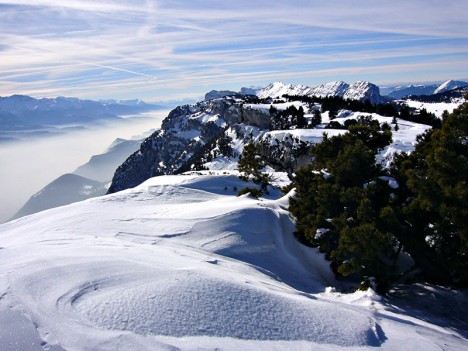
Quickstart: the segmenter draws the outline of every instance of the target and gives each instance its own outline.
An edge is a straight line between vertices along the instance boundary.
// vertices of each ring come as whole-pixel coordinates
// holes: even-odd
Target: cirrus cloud
[[[277,2],[264,0],[227,2],[200,0],[189,1],[137,0],[118,1],[38,0],[33,2],[24,0],[0,0],[0,22],[3,28],[0,34],[0,95],[20,93],[36,96],[71,95],[90,98],[153,98],[200,94],[211,88],[236,89],[243,85],[262,85],[277,79],[312,85],[331,80],[367,79],[375,82],[428,81],[467,77],[468,51],[468,4],[457,1],[373,1],[351,0],[346,2],[331,0]]]

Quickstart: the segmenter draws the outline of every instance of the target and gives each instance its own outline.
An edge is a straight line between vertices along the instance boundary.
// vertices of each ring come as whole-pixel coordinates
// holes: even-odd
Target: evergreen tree
[[[321,113],[317,108],[315,111],[314,109],[312,120],[312,127],[316,127],[318,125],[322,123],[322,118]]]
[[[398,186],[391,187],[381,176],[385,172],[375,162],[376,152],[391,141],[389,128],[379,128],[369,118],[364,118],[358,123],[349,127],[350,133],[329,138],[324,135],[323,142],[312,147],[312,164],[297,171],[295,180],[296,197],[290,200],[290,210],[296,219],[297,237],[304,243],[315,246],[325,253],[335,271],[341,275],[359,277],[373,276],[377,280],[379,292],[384,292],[397,280],[396,263],[398,255],[402,249],[412,257],[418,270],[423,272],[425,281],[437,284],[457,284],[468,287],[468,186],[468,104],[466,103],[451,114],[445,114],[440,129],[431,129],[417,138],[418,143],[414,152],[397,156],[389,174],[397,180]]]
[[[307,125],[307,119],[306,121],[304,110],[302,106],[300,106],[296,114],[297,128],[301,129],[306,127]]]
[[[362,276],[376,276],[382,288],[390,278],[392,270],[391,258],[394,253],[392,238],[385,223],[385,211],[381,212],[388,202],[384,200],[390,198],[388,186],[378,179],[380,167],[375,164],[375,156],[379,147],[383,147],[381,140],[389,140],[381,136],[387,132],[377,131],[373,127],[360,124],[359,132],[346,134],[330,138],[324,137],[323,141],[312,148],[313,161],[311,165],[296,172],[296,198],[290,200],[290,210],[296,219],[297,236],[304,243],[316,246],[330,259],[336,272],[346,276],[355,274]]]
[[[270,116],[275,116],[277,113],[278,112],[276,108],[272,105],[270,105],[269,112]]]
[[[261,171],[265,166],[265,162],[263,158],[260,153],[260,149],[258,145],[253,142],[251,142],[245,145],[242,153],[239,157],[238,166],[238,171],[241,172],[240,178],[247,181],[251,180],[255,183],[261,185],[262,190],[266,190],[270,182],[270,177],[266,174]]]
[[[438,284],[445,284],[454,281],[464,286],[468,285],[468,208],[466,199],[468,198],[468,145],[467,141],[468,129],[468,104],[466,103],[449,115],[445,114],[440,129],[431,129],[418,138],[418,143],[414,152],[408,155],[402,154],[396,158],[392,171],[402,185],[399,195],[399,215],[401,219],[401,226],[397,235],[407,250],[414,258],[419,268],[423,270],[427,281]]]

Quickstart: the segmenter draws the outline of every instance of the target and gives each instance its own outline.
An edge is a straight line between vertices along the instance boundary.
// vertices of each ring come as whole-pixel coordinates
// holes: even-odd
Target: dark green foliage
[[[405,105],[403,106],[402,106],[399,112],[399,116],[401,119],[408,120],[411,118],[410,108],[406,105]],[[394,124],[398,123],[395,116],[392,122]]]
[[[397,115],[398,113],[397,109],[393,104],[389,103],[384,103],[386,104],[379,104],[375,106],[375,112],[380,115],[389,117]]]
[[[270,183],[270,176],[267,174],[262,172],[262,168],[265,166],[265,162],[260,152],[259,146],[252,142],[245,145],[242,153],[239,158],[238,169],[241,174],[240,178],[247,181],[251,180],[252,181],[257,184],[260,184],[262,191],[266,191],[268,186]]]
[[[269,112],[270,116],[275,116],[278,112],[278,111],[272,104],[269,109]]]
[[[378,121],[371,118],[371,116],[361,116],[356,120],[346,120],[343,125],[336,121],[329,122],[325,129],[345,129],[349,130],[350,134],[357,136],[361,140],[369,147],[378,151],[387,145],[391,143],[392,139],[391,129],[389,125],[385,123],[381,127]]]
[[[336,121],[332,120],[325,126],[325,129],[347,129],[346,126],[345,126],[340,123]]]
[[[330,111],[330,120],[332,120],[336,117],[337,111],[345,109],[346,110],[356,111],[370,113],[377,113],[384,116],[397,116],[402,119],[425,124],[430,125],[436,128],[440,128],[440,119],[433,114],[428,112],[424,109],[420,110],[412,109],[405,105],[400,105],[392,102],[381,104],[373,105],[368,101],[362,102],[354,100],[346,100],[340,97],[327,97],[323,98],[310,96],[299,96],[283,95],[283,97],[289,101],[301,101],[310,105],[316,103],[321,104],[321,112]]]
[[[349,119],[344,122],[344,127],[347,129],[349,129],[349,127],[358,123],[358,121],[354,119]]]
[[[290,184],[282,187],[280,189],[283,194],[287,194],[288,193],[293,189],[295,188],[295,185],[292,181]]]
[[[238,167],[239,172],[243,173],[245,178],[246,177],[252,176],[256,179],[260,178],[261,173],[261,169],[264,167],[264,163],[260,155],[260,152],[258,147],[255,143],[251,142],[245,145],[242,153],[239,158]]]
[[[383,145],[381,140],[390,140],[383,137],[385,133],[371,126],[358,123],[359,130],[330,138],[324,137],[323,142],[314,146],[311,151],[314,157],[312,164],[297,171],[295,180],[297,197],[290,200],[290,210],[296,219],[297,235],[302,242],[318,247],[330,259],[338,274],[344,275],[375,276],[379,282],[385,282],[392,273],[392,238],[384,224],[384,214],[380,215],[380,210],[387,204],[382,198],[389,198],[389,190],[387,185],[377,177],[381,170],[375,163],[375,156],[379,146]]]
[[[248,194],[252,197],[255,198],[259,198],[262,194],[263,193],[261,189],[247,187],[239,191],[237,196],[242,196],[240,195]]]
[[[296,116],[296,124],[297,128],[302,129],[306,127],[307,125],[307,121],[304,115],[305,115],[302,105],[301,107],[300,105],[299,109],[298,109],[295,118]]]
[[[381,130],[384,131],[390,131],[391,133],[391,126],[386,122],[384,122],[381,127]]]
[[[374,120],[369,116],[363,116],[358,119],[358,123],[350,126],[348,129],[351,134],[356,136],[366,144],[369,148],[373,150],[378,151],[388,145],[392,142],[392,135],[391,130],[385,128],[382,130],[378,121]]]
[[[285,130],[293,128],[291,127],[300,128],[306,128],[307,122],[304,111],[301,105],[298,110],[295,106],[291,105],[282,111],[279,111],[271,105],[269,112],[271,119],[270,126],[270,130]]]
[[[412,109],[405,105],[400,108],[399,113],[399,118],[402,119],[418,123],[429,125],[435,128],[440,128],[441,124],[441,120],[432,113],[427,112],[424,108],[420,110]],[[396,124],[396,119],[395,122]]]
[[[429,281],[440,284],[454,281],[464,286],[468,286],[468,208],[467,204],[468,192],[468,144],[467,140],[468,130],[468,104],[465,103],[451,114],[446,114],[440,129],[429,130],[418,138],[418,143],[414,152],[408,155],[403,154],[396,158],[392,172],[404,186],[399,189],[399,216],[404,219],[399,233],[399,237],[408,250],[414,251],[413,256]]]
[[[312,122],[311,120],[311,125],[312,127],[316,127],[318,125],[322,123],[322,119],[321,112],[317,109],[315,109],[313,113]]]
[[[324,137],[323,142],[314,146],[311,151],[314,158],[312,164],[296,172],[295,184],[297,197],[290,200],[290,210],[296,219],[296,236],[304,243],[317,247],[324,253],[338,275],[361,278],[374,277],[378,287],[378,292],[383,293],[400,278],[395,265],[398,255],[402,249],[412,257],[424,280],[431,283],[468,285],[468,208],[467,204],[468,190],[468,104],[464,104],[452,114],[445,114],[440,129],[431,129],[417,139],[418,143],[413,153],[397,156],[389,174],[399,183],[398,189],[391,188],[381,175],[386,174],[375,162],[375,154],[392,140],[388,125],[382,128],[368,117],[361,118],[357,124],[349,126],[350,133],[330,138]]]

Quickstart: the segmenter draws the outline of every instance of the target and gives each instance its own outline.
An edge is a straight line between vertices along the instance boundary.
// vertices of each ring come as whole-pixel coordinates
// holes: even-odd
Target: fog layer
[[[148,118],[127,118],[128,123],[122,123],[96,127],[91,130],[71,132],[58,136],[28,139],[12,143],[0,143],[0,222],[8,221],[30,197],[56,178],[66,173],[72,172],[79,166],[87,162],[92,155],[103,153],[110,144],[117,138],[130,138],[155,128],[159,128],[163,119],[167,116],[168,111],[161,110],[141,115]]]

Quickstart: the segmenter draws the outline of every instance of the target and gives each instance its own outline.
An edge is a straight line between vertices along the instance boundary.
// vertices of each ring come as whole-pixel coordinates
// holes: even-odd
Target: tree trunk
[[[448,285],[453,283],[453,280],[449,271],[443,262],[438,261],[434,252],[426,242],[423,235],[416,234],[413,228],[407,228],[403,233],[399,240],[403,245],[407,253],[412,257],[416,264],[424,273],[427,282],[438,285]]]

